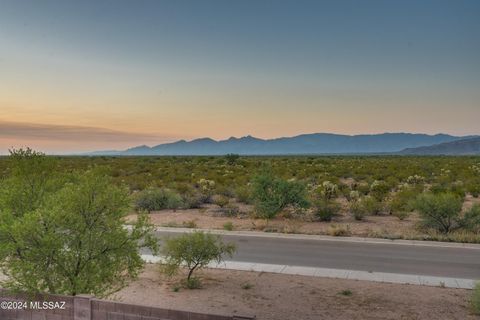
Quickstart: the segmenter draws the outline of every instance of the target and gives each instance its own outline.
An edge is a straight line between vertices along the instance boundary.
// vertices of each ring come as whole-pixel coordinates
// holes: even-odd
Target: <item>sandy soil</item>
[[[231,222],[234,230],[265,231],[288,233],[315,234],[329,234],[333,225],[338,226],[342,226],[350,230],[352,236],[398,238],[402,235],[414,235],[418,234],[416,227],[420,218],[415,214],[411,214],[408,218],[403,221],[394,216],[388,215],[368,216],[362,221],[357,221],[349,214],[345,212],[341,213],[331,222],[314,222],[308,221],[308,216],[303,219],[295,218],[288,218],[280,216],[270,221],[267,229],[265,220],[252,218],[247,214],[240,215],[239,217],[223,217],[220,208],[214,205],[208,205],[201,209],[175,210],[164,210],[150,213],[151,222],[157,226],[174,227],[183,227],[194,221],[195,226],[199,228],[212,229],[224,229],[224,225]],[[128,216],[128,221],[134,221],[135,215]]]
[[[284,275],[276,274],[212,269],[201,271],[204,288],[192,290],[182,289],[175,293],[172,289],[179,280],[166,278],[158,272],[158,265],[148,265],[138,279],[122,290],[113,295],[110,299],[131,303],[194,311],[227,314],[255,314],[259,320],[281,320],[340,319],[344,320],[359,319],[449,319],[480,319],[469,312],[468,301],[471,291],[459,289],[378,283],[373,282]],[[352,294],[348,296],[340,294],[344,290],[350,290]],[[253,286],[249,289],[244,289],[246,283]]]
[[[171,227],[192,227],[192,222],[196,228],[211,229],[224,229],[225,223],[232,223],[234,230],[258,231],[287,233],[332,235],[332,227],[348,228],[351,236],[386,238],[394,239],[398,238],[415,239],[421,239],[423,232],[418,228],[420,219],[417,213],[411,213],[406,219],[401,220],[394,216],[386,214],[366,216],[363,221],[356,221],[348,211],[348,202],[344,199],[339,201],[343,209],[331,222],[318,222],[312,221],[312,213],[307,213],[303,215],[280,215],[269,222],[267,227],[265,220],[252,218],[253,206],[236,203],[240,210],[240,215],[233,217],[225,216],[224,211],[219,207],[213,204],[207,205],[200,209],[176,210],[163,210],[150,213],[152,223],[158,226]],[[469,195],[465,198],[464,211],[470,208],[475,204],[480,204],[480,198],[474,198]],[[132,222],[137,217],[133,214],[126,218]]]

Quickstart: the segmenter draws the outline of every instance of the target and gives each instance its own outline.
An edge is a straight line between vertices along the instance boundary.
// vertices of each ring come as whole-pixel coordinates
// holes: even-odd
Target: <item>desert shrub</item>
[[[453,194],[447,193],[434,194],[432,193],[426,193],[416,197],[415,206],[422,218],[422,223],[424,227],[433,229],[445,233],[447,233],[457,227],[459,220],[459,214],[462,208],[462,199]]]
[[[390,189],[389,185],[383,181],[380,181],[376,180],[371,184],[370,188],[370,192],[369,194],[377,200],[382,201],[388,193],[389,193]]]
[[[473,291],[470,303],[473,314],[480,315],[480,283],[477,283]]]
[[[249,283],[246,283],[242,285],[242,289],[247,290],[252,289],[254,286],[253,285]]]
[[[243,203],[250,204],[251,202],[251,193],[250,189],[246,186],[240,186],[235,189],[235,195],[238,201]]]
[[[184,205],[185,208],[190,209],[196,209],[200,208],[203,204],[204,202],[204,198],[200,193],[194,192],[189,192],[191,193],[187,193],[182,196]]]
[[[195,220],[187,220],[182,222],[182,226],[185,228],[197,228],[197,225]]]
[[[295,181],[288,181],[274,176],[268,171],[255,176],[253,182],[252,195],[254,199],[256,212],[259,217],[267,219],[271,219],[288,206],[299,207],[303,208],[308,206],[308,202],[306,199],[306,188],[302,183]]]
[[[144,190],[138,193],[135,198],[135,209],[138,211],[143,210],[150,211],[156,211],[166,209],[177,209],[183,205],[183,200],[181,196],[177,193],[172,190],[164,188],[156,188],[152,187]]]
[[[478,198],[480,194],[480,182],[475,182],[477,183],[470,183],[465,187],[466,191],[470,193],[473,197]]]
[[[382,202],[373,197],[369,196],[366,196],[360,200],[360,204],[362,207],[365,214],[376,215],[380,214],[382,212],[383,206]]]
[[[479,204],[475,204],[472,208],[465,212],[464,216],[460,219],[460,227],[466,230],[474,232],[480,233],[480,206]]]
[[[336,202],[332,200],[331,200],[322,199],[315,202],[314,215],[319,221],[330,221],[337,215],[340,210],[340,205]]]
[[[359,192],[359,195],[368,195],[371,190],[370,186],[366,183],[360,183],[356,185],[355,190]]]
[[[162,252],[165,258],[165,262],[163,270],[167,275],[173,275],[178,271],[180,267],[184,267],[188,269],[187,282],[187,286],[192,280],[192,276],[195,270],[203,268],[213,261],[218,263],[222,262],[225,256],[232,257],[235,250],[234,244],[227,244],[222,241],[220,236],[202,232],[203,231],[196,231],[191,233],[187,233],[177,237],[167,238],[162,249]],[[195,280],[195,285],[199,285],[199,280]]]
[[[337,225],[331,224],[327,232],[328,235],[333,236],[350,236],[351,234],[350,228],[347,224],[346,226],[341,225]]]
[[[376,199],[370,196],[366,196],[354,201],[350,202],[350,211],[353,216],[355,220],[360,221],[364,219],[364,217],[370,214],[374,214],[375,215],[381,213],[382,206],[380,202]]]
[[[350,296],[354,293],[351,290],[347,289],[340,291],[339,294],[345,296]]]
[[[223,228],[224,230],[231,231],[235,228],[234,227],[233,223],[229,221],[229,222],[224,223]]]
[[[228,164],[231,165],[235,164],[240,157],[238,154],[227,154],[226,156],[225,154],[225,159]]]
[[[350,212],[353,216],[355,220],[359,221],[363,220],[366,214],[366,213],[363,206],[361,204],[361,200],[357,201],[354,201],[350,203],[349,208]]]
[[[413,211],[415,204],[415,200],[419,193],[421,193],[420,188],[408,186],[404,186],[392,196],[388,203],[388,207],[391,214],[397,217],[401,220],[407,217],[410,212]]]
[[[229,198],[225,197],[227,196],[220,195],[216,195],[212,197],[212,199],[213,203],[217,205],[221,208],[223,208],[227,205],[229,204]]]
[[[321,188],[320,189],[320,197],[324,199],[329,200],[336,198],[338,194],[338,186],[335,184],[329,181],[324,181]]]
[[[228,203],[223,209],[223,213],[224,215],[229,217],[233,217],[237,216],[240,212],[240,210],[238,206],[234,204]]]

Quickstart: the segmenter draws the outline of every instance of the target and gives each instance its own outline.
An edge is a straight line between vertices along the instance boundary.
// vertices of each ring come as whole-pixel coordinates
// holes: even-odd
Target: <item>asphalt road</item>
[[[368,243],[356,242],[315,240],[229,235],[221,235],[225,241],[237,243],[237,251],[231,261],[262,263],[340,269],[375,272],[381,272],[471,279],[480,279],[480,250],[476,249],[419,246],[382,243]],[[167,236],[174,236],[178,233],[157,231],[157,236],[161,239]]]

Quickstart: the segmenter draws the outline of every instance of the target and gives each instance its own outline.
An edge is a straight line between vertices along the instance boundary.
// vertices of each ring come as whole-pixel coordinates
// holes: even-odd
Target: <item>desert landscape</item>
[[[112,295],[109,299],[130,303],[163,307],[172,307],[184,310],[193,310],[199,312],[209,312],[221,314],[256,315],[258,319],[273,320],[283,320],[300,319],[304,320],[323,319],[347,320],[352,319],[407,319],[411,320],[429,319],[450,320],[479,319],[471,313],[469,303],[469,290],[394,284],[387,284],[364,281],[346,280],[240,271],[205,269],[200,275],[204,279],[202,289],[195,290],[181,289],[175,293],[174,289],[178,282],[178,278],[168,278],[161,274],[158,265],[149,264],[139,278],[120,291]]]

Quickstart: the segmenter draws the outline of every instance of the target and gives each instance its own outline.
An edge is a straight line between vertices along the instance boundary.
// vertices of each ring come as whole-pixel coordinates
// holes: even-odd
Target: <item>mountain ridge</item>
[[[156,145],[151,147],[144,145],[134,147],[121,151],[95,151],[87,155],[204,155],[221,155],[232,153],[243,155],[284,155],[307,154],[361,154],[400,153],[407,149],[429,146],[477,137],[478,136],[455,136],[441,133],[433,135],[417,133],[402,133],[361,134],[357,135],[348,135],[328,133],[318,133],[302,134],[290,137],[281,137],[270,139],[257,138],[250,135],[237,138],[233,137],[223,140],[215,140],[208,137],[197,138],[190,141],[182,140]]]
[[[405,149],[400,152],[401,154],[410,155],[480,155],[480,137],[472,137],[433,145],[414,148],[409,148]]]

